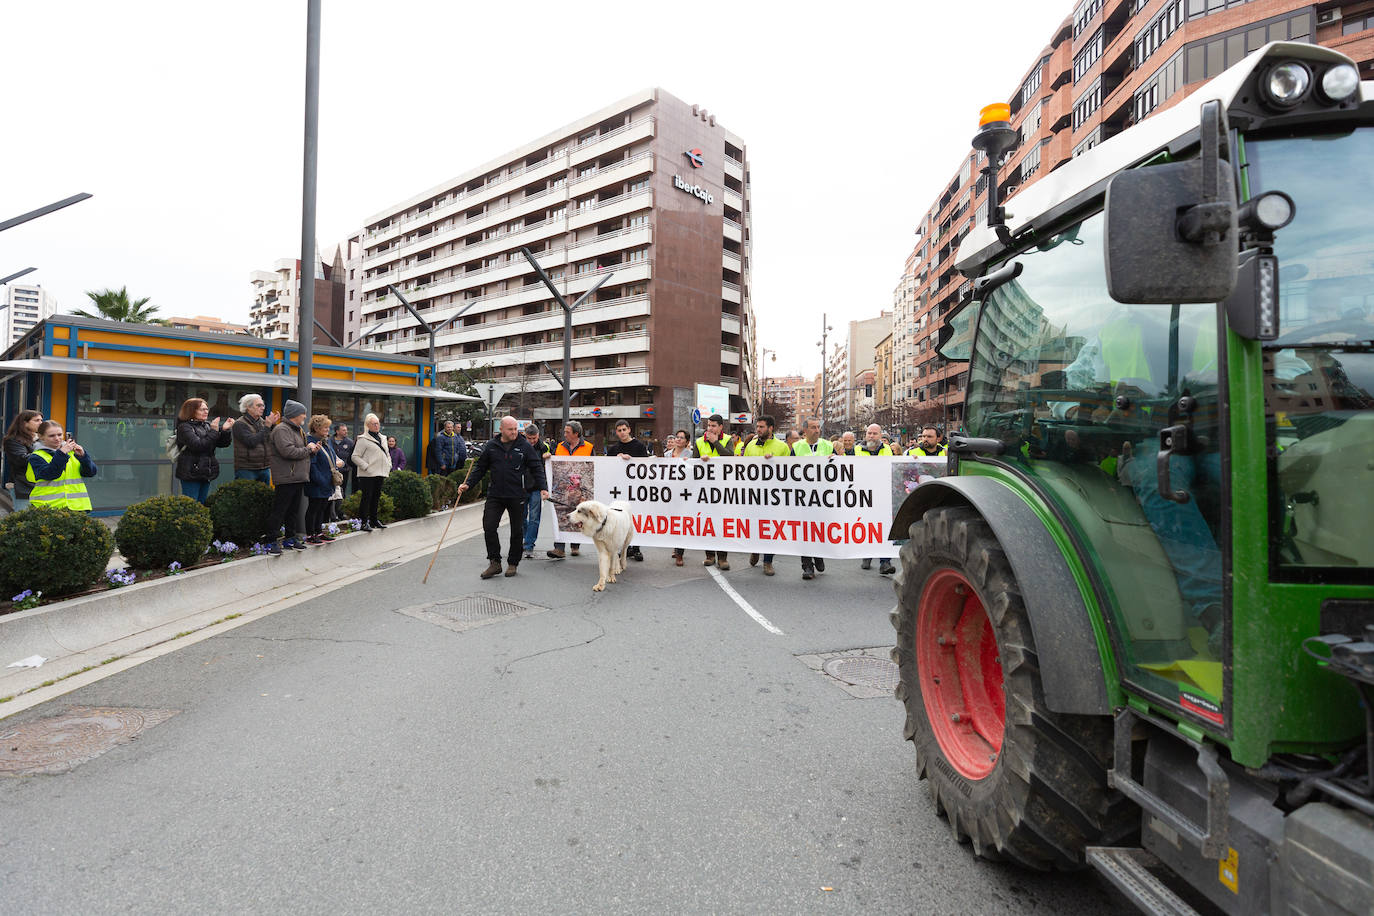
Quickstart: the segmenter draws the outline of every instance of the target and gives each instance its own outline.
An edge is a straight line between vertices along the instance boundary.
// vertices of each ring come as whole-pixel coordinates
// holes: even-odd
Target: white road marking
[[[784,635],[783,631],[778,628],[756,610],[729,584],[717,568],[713,566],[707,570],[730,598],[752,618],[766,630],[776,635]]]

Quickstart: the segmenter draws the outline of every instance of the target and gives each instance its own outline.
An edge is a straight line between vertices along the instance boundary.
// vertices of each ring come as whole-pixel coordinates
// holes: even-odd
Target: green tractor
[[[939,353],[969,366],[964,435],[950,436],[948,476],[919,486],[899,509],[893,530],[907,535],[893,619],[907,734],[938,811],[976,854],[1043,870],[1095,866],[1145,911],[1188,913],[1204,899],[1227,913],[1374,913],[1374,220],[1374,87],[1347,57],[1321,46],[1278,42],[1261,48],[1175,106],[1100,144],[999,206],[995,169],[988,169],[990,217],[962,239],[955,266],[974,279],[971,292],[949,317]],[[1017,140],[1004,106],[989,106],[973,144],[994,164]]]

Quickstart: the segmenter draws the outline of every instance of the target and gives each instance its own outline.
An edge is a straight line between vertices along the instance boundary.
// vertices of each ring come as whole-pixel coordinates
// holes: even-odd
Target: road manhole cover
[[[62,715],[31,721],[11,728],[0,727],[0,774],[16,776],[61,774],[137,737],[140,733],[167,720],[180,711],[169,709],[148,709],[72,707]]]
[[[899,669],[890,659],[891,647],[872,647],[810,654],[800,654],[795,656],[810,668],[852,696],[866,699],[870,698],[891,697],[899,679]]]
[[[400,613],[460,632],[491,623],[541,612],[548,608],[521,601],[488,594],[475,594],[456,599],[451,599],[412,607],[397,609]]]
[[[895,688],[899,680],[898,667],[891,660],[866,656],[844,656],[830,659],[823,664],[824,672],[834,678],[855,686],[864,686],[891,691]]]

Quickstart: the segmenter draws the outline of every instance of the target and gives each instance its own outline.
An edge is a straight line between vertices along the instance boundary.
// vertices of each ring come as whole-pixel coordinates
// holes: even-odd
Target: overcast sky
[[[779,352],[766,374],[818,373],[822,312],[842,335],[845,322],[888,310],[919,220],[967,151],[981,105],[1006,98],[1072,6],[1071,0],[911,0],[877,3],[656,3],[603,0],[593,3],[323,0],[318,238],[325,256],[370,215],[645,87],[656,86],[707,109],[748,144],[754,205],[753,296],[760,345]],[[0,234],[0,276],[31,265],[65,312],[86,306],[85,290],[125,286],[169,315],[208,315],[245,322],[252,296],[248,273],[300,253],[305,0],[238,0],[228,3],[85,0],[29,3],[0,3],[0,74],[5,92],[0,219],[85,191],[95,198]]]

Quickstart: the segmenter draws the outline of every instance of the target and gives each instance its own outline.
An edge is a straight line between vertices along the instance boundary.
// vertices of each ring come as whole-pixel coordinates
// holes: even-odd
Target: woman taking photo
[[[357,437],[351,460],[356,469],[356,486],[361,494],[359,517],[362,521],[362,531],[369,531],[374,528],[381,529],[387,527],[379,521],[378,508],[382,485],[391,468],[390,456],[386,445],[380,433],[380,420],[375,414],[367,414],[364,423],[364,432]]]
[[[12,511],[16,512],[28,507],[32,486],[27,479],[28,460],[36,444],[38,427],[44,421],[40,412],[32,410],[22,410],[15,418],[6,432],[3,441],[4,474],[4,487],[11,492]]]
[[[180,451],[175,463],[175,477],[181,482],[182,494],[204,504],[209,494],[210,484],[219,476],[220,466],[215,454],[216,449],[228,447],[233,443],[231,429],[235,421],[231,418],[209,420],[209,406],[204,399],[190,398],[184,402],[178,414],[176,430],[176,443]]]

